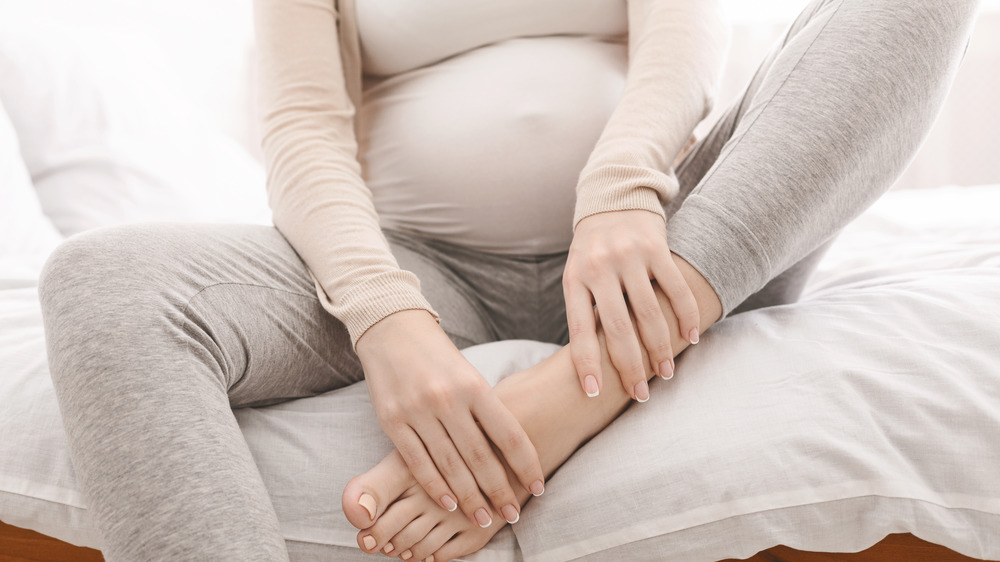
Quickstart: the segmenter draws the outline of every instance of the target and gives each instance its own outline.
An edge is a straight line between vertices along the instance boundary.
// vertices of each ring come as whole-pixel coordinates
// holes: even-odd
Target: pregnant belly
[[[362,128],[359,140],[366,175],[383,227],[408,231],[494,253],[536,255],[567,250],[571,237],[576,180],[623,91],[626,68],[626,45],[582,37],[554,36],[514,39],[482,47],[439,62],[366,85],[361,110]]]

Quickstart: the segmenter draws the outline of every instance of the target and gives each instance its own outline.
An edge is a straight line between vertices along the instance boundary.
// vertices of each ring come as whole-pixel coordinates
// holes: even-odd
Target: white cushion
[[[72,25],[47,22],[24,16],[0,20],[0,95],[20,139],[22,154],[44,210],[64,236],[99,226],[146,220],[211,220],[267,223],[268,219],[263,170],[236,142],[192,116],[197,114],[170,81],[170,73],[157,46],[140,32],[93,23]]]
[[[1000,226],[989,211],[1000,206],[1000,187],[889,194],[846,230],[827,256],[832,263],[849,259],[851,266],[823,267],[800,303],[743,313],[719,323],[679,359],[674,381],[653,381],[651,401],[633,407],[578,452],[548,481],[545,495],[528,503],[513,534],[507,529],[471,560],[609,560],[710,560],[747,556],[780,543],[803,550],[858,551],[895,532],[908,532],[976,558],[1000,559],[1000,478],[1000,375]],[[337,507],[346,480],[377,462],[392,447],[380,431],[363,384],[271,407],[239,410],[236,414],[268,488],[295,559],[367,559],[356,547],[355,533]],[[85,545],[100,546],[75,483],[44,358],[44,339],[33,289],[0,292],[0,520]],[[492,381],[547,356],[556,346],[514,340],[465,349],[467,356]],[[949,220],[935,218],[944,204],[963,210]]]
[[[8,277],[29,278],[36,277],[46,256],[63,239],[43,213],[20,153],[18,138],[0,101],[0,269],[7,272]]]

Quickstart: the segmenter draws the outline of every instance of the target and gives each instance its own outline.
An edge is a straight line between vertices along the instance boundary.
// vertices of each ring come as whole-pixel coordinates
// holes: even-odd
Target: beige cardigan
[[[355,0],[255,0],[255,17],[259,56],[263,148],[268,175],[267,187],[275,225],[309,267],[323,307],[346,325],[355,344],[367,329],[393,312],[422,308],[439,318],[422,294],[416,275],[400,269],[386,243],[358,157],[356,109],[361,101],[362,75],[359,38],[355,21]],[[624,93],[579,177],[574,225],[591,214],[616,210],[641,209],[663,215],[663,205],[676,194],[677,184],[671,165],[693,130],[710,109],[727,43],[727,29],[716,1],[710,0],[628,0],[629,66]]]

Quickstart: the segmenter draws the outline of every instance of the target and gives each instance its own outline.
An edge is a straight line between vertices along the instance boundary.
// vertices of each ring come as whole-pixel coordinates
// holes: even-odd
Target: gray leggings
[[[304,265],[279,232],[271,227],[147,224],[97,230],[67,240],[49,260],[40,285],[50,364],[79,482],[104,540],[107,560],[282,560],[288,556],[272,505],[231,409],[314,395],[364,379],[344,326],[321,308]],[[745,93],[677,169],[682,194],[667,208],[670,246],[698,268],[715,287],[729,313],[796,300],[810,272],[835,233],[887,189],[918,148],[947,91],[968,38],[977,3],[961,0],[824,0],[812,2],[764,64]],[[444,330],[460,347],[499,339],[522,338],[561,343],[568,341],[560,284],[566,253],[543,256],[496,256],[394,232],[385,233],[401,266],[416,273],[431,304],[441,313]]]

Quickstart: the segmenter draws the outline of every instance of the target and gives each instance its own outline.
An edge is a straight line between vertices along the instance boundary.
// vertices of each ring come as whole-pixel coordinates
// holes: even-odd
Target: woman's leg
[[[976,0],[814,0],[797,19],[778,46],[765,60],[742,95],[702,141],[695,146],[677,169],[681,193],[667,208],[670,249],[695,266],[713,285],[723,304],[724,314],[796,301],[811,271],[838,232],[887,190],[911,160],[938,113],[966,48],[978,5]]]
[[[796,22],[785,41],[765,63],[739,103],[691,153],[678,171],[684,193],[668,209],[669,240],[676,262],[696,292],[708,288],[721,316],[736,310],[794,301],[825,242],[887,189],[915,152],[943,101],[968,38],[977,3],[973,1],[903,0],[822,0],[813,3]],[[376,468],[352,481],[344,492],[344,512],[359,529],[358,544],[373,552],[392,542],[394,557],[404,552],[418,559],[435,552],[438,560],[462,555],[480,547],[500,528],[473,529],[468,521],[447,513],[422,497],[402,463],[392,454]],[[619,386],[595,399],[584,398],[565,348],[535,368],[509,377],[496,390],[522,423],[537,449],[546,471],[553,470],[581,443],[612,421],[630,402]],[[399,499],[372,525],[356,502],[363,490]],[[685,347],[666,299],[658,291],[676,354]],[[698,298],[705,328],[713,321],[709,298]],[[603,349],[605,368],[614,372]]]
[[[344,326],[321,308],[312,280],[297,254],[273,227],[229,225],[135,225],[95,231],[72,238],[55,251],[44,270],[40,288],[51,371],[67,431],[77,477],[104,540],[104,554],[110,560],[197,559],[228,560],[279,560],[287,557],[273,508],[231,409],[313,395],[361,380],[364,376]],[[447,300],[453,313],[444,327],[460,345],[477,342],[484,332],[477,316],[450,287],[447,271],[440,271],[415,251],[399,247],[399,257],[424,280],[424,291],[434,306]]]

